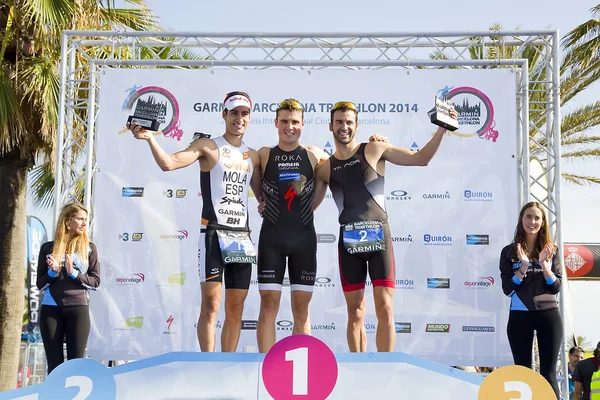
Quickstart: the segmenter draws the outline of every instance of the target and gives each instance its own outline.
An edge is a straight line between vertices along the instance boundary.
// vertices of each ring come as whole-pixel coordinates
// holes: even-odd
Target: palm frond
[[[137,31],[158,30],[157,19],[149,9],[146,6],[138,8],[100,8],[99,11],[101,25],[106,29],[123,29],[127,28]]]
[[[600,157],[600,148],[587,148],[589,149],[584,149],[572,151],[573,152],[562,153],[561,156],[564,159],[587,159],[585,158],[592,159],[596,159]]]
[[[59,78],[54,64],[51,60],[44,57],[30,59],[25,62],[20,73],[20,80],[24,86],[24,97],[35,107],[45,112],[40,113],[41,122],[39,135],[46,143],[51,142],[55,136],[58,119]]]
[[[23,13],[22,17],[26,27],[32,29],[35,36],[40,36],[45,35],[49,36],[60,35],[61,28],[68,25],[72,18],[73,13],[75,9],[73,0],[30,0],[23,3]]]
[[[561,146],[565,147],[579,145],[600,144],[600,136],[579,135],[577,136],[572,136],[568,138],[561,140]]]
[[[580,175],[564,173],[560,175],[568,182],[570,182],[578,185],[591,184],[600,184],[600,178],[592,176]]]
[[[596,18],[592,18],[572,30],[563,40],[563,46],[567,52],[563,63],[568,66],[572,66],[584,68],[596,59],[600,53],[600,19]]]
[[[564,137],[568,137],[574,134],[582,132],[590,128],[600,125],[600,100],[598,102],[584,106],[568,113],[563,116],[561,124],[561,135]]]
[[[41,209],[46,210],[54,206],[54,188],[55,182],[52,171],[53,169],[50,163],[46,163],[35,167],[30,172],[28,176],[29,192],[34,204]]]
[[[19,103],[19,99],[9,75],[8,77],[9,72],[7,68],[2,68],[0,71],[0,155],[11,153],[18,149],[20,149],[26,139],[22,134],[25,129],[25,121]]]

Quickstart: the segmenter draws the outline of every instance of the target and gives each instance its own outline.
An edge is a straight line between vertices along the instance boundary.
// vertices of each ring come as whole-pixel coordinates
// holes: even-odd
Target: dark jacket
[[[100,267],[98,259],[98,252],[96,246],[90,242],[89,264],[86,271],[80,270],[78,276],[74,279],[67,274],[66,268],[62,268],[56,277],[49,276],[48,271],[48,266],[46,262],[46,256],[52,254],[53,246],[53,242],[46,242],[41,246],[38,261],[36,286],[41,290],[46,286],[58,306],[80,306],[89,305],[89,297],[88,290],[95,290],[100,284]]]
[[[556,277],[556,281],[550,284],[546,283],[542,270],[541,264],[536,260],[531,261],[525,277],[521,283],[517,285],[513,280],[516,270],[521,267],[521,263],[516,255],[515,244],[513,243],[504,247],[501,253],[500,260],[500,268],[503,293],[510,297],[514,292],[527,308],[530,311],[553,309],[558,307],[556,294],[560,291],[562,282],[561,265],[558,253],[553,254],[551,269]]]

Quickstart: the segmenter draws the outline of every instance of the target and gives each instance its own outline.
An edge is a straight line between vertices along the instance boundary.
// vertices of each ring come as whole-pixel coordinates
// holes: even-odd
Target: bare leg
[[[226,289],[225,298],[225,319],[221,336],[221,348],[222,352],[235,352],[239,341],[241,328],[241,324],[244,302],[248,294],[248,290],[242,289]]]
[[[364,289],[353,291],[344,293],[347,305],[348,315],[347,338],[350,352],[365,352],[367,343],[366,334],[364,326],[365,310],[366,308],[364,300]]]
[[[376,344],[378,352],[390,352],[394,351],[396,339],[394,324],[393,303],[394,289],[382,286],[377,286],[373,288],[373,290],[376,314],[378,321],[376,336]]]
[[[279,308],[281,296],[281,292],[276,290],[260,290],[261,302],[260,310],[257,329],[257,340],[260,353],[267,353],[275,343],[276,339],[275,321]]]
[[[197,334],[201,352],[215,352],[215,323],[221,300],[222,294],[222,284],[219,282],[203,282],[201,285],[201,308],[197,326]]]
[[[293,290],[291,293],[291,304],[294,321],[293,334],[310,334],[311,330],[309,317],[310,303],[312,296],[312,292],[297,290]]]

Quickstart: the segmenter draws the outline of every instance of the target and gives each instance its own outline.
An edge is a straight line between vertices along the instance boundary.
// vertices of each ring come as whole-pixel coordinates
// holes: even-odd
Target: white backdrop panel
[[[354,101],[361,109],[357,139],[365,142],[373,132],[384,133],[394,145],[415,150],[424,147],[435,129],[426,116],[436,94],[446,93],[459,109],[461,126],[457,132],[446,136],[439,151],[428,167],[401,167],[388,164],[386,172],[386,201],[394,243],[396,270],[395,318],[397,329],[397,350],[451,365],[504,365],[512,362],[505,332],[509,302],[502,293],[497,261],[501,248],[511,240],[518,210],[517,147],[516,75],[510,70],[426,70],[406,72],[397,70],[322,70],[313,72],[285,70],[213,70],[102,69],[97,146],[98,172],[95,183],[95,224],[93,236],[102,257],[102,286],[92,300],[93,327],[88,352],[97,358],[138,359],[166,352],[198,350],[195,326],[199,312],[200,296],[196,260],[202,202],[197,164],[168,174],[159,170],[146,143],[136,140],[124,128],[128,115],[145,111],[161,112],[163,134],[156,138],[168,154],[184,149],[197,131],[219,136],[225,131],[219,107],[226,92],[237,90],[248,91],[255,103],[244,142],[254,148],[277,144],[274,121],[277,102],[292,96],[306,105],[305,126],[300,142],[320,146],[330,153],[335,150],[328,127],[330,106],[338,100]],[[337,266],[338,212],[329,193],[314,219],[319,237],[317,283],[311,305],[313,335],[325,341],[336,352],[348,351],[345,336],[346,312]],[[260,311],[255,267],[243,319],[249,321],[242,333],[238,351],[256,349],[254,324]],[[278,338],[291,334],[290,295],[286,286],[278,318]],[[368,350],[374,351],[376,325],[371,286],[366,287]],[[249,203],[252,238],[257,241],[261,222],[253,196]],[[221,310],[217,324],[217,339],[220,335],[224,315]]]

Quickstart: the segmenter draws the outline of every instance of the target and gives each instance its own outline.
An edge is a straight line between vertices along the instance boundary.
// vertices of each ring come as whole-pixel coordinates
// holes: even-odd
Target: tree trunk
[[[26,162],[18,158],[2,157],[0,161],[0,392],[16,388],[19,361],[20,341],[24,304],[24,277],[26,258],[26,181],[28,166]]]

